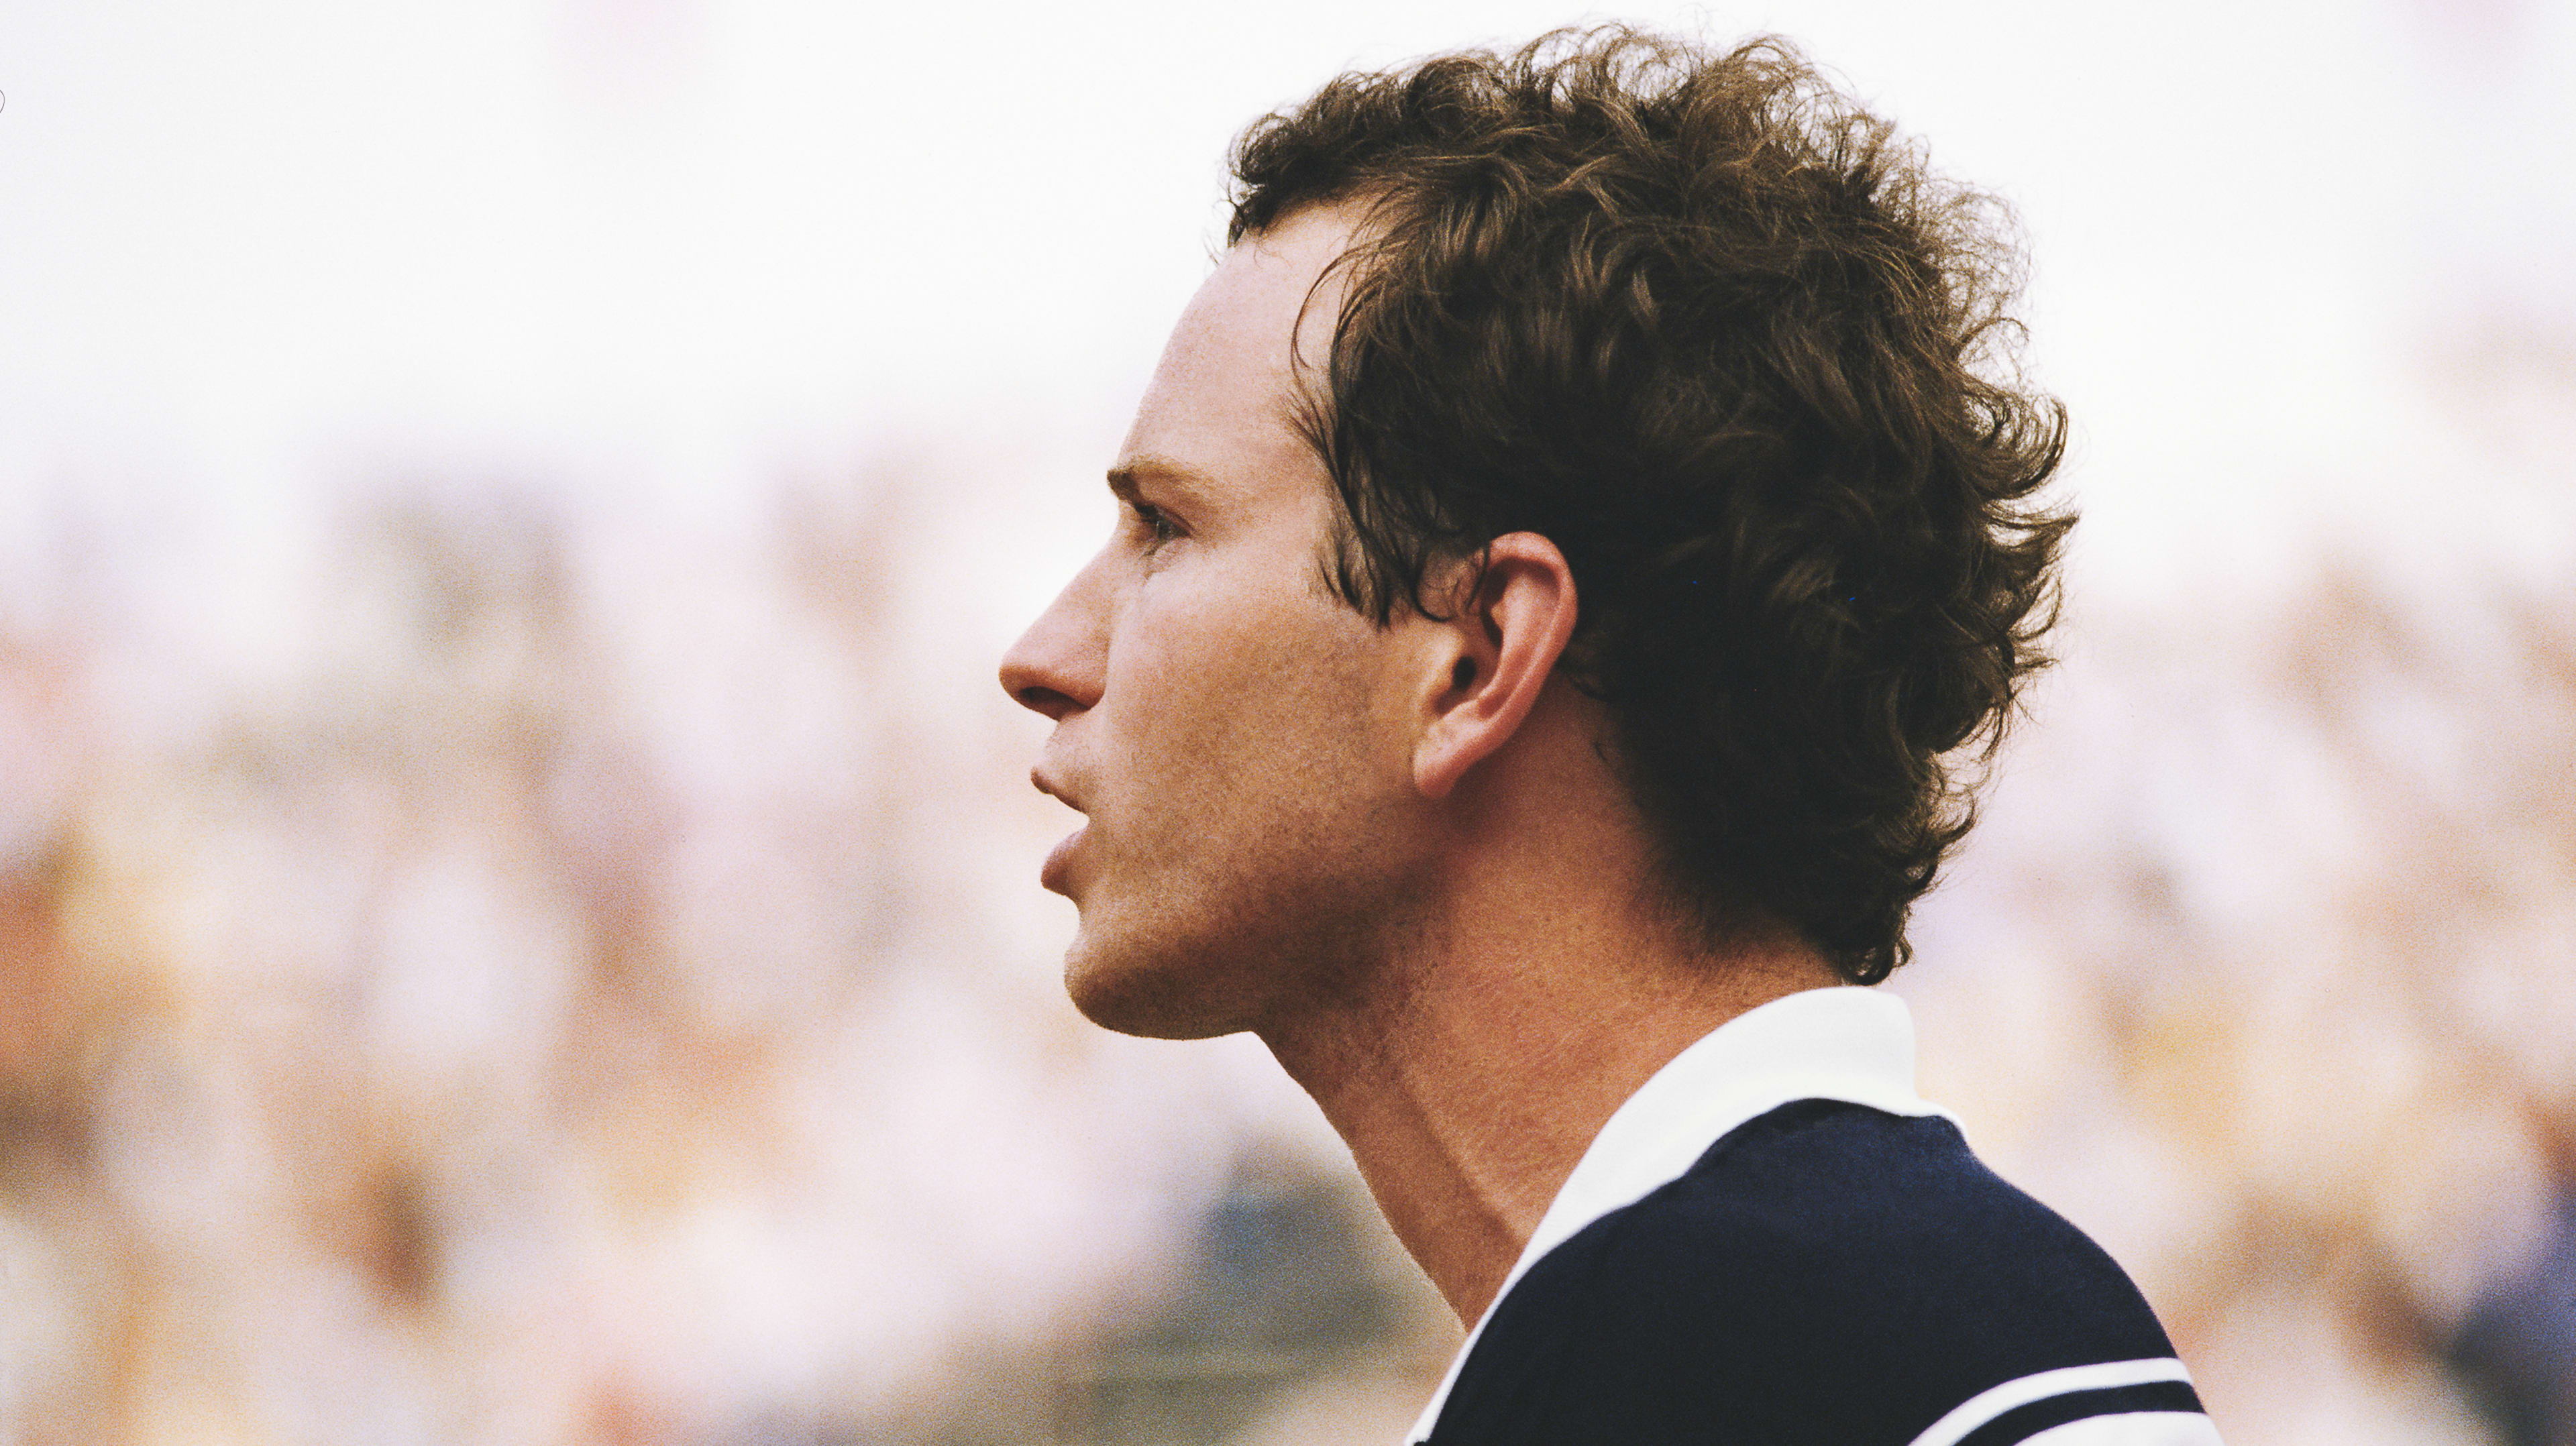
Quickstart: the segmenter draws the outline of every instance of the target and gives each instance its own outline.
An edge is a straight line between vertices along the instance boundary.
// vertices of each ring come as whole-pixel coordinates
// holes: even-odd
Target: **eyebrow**
[[[1137,502],[1142,481],[1150,476],[1175,485],[1185,493],[1204,497],[1212,488],[1206,476],[1169,458],[1154,454],[1142,454],[1108,470],[1106,477],[1109,488],[1120,498],[1131,503]]]

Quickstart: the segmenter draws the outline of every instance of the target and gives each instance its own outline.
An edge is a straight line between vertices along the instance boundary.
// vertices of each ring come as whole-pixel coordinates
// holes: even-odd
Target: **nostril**
[[[1012,697],[1023,706],[1052,719],[1058,719],[1075,710],[1077,706],[1069,696],[1052,688],[1031,684],[1012,690]]]

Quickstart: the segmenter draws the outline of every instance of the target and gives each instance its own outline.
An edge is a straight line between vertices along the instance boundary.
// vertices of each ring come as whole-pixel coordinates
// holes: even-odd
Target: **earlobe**
[[[1524,531],[1496,538],[1464,576],[1473,590],[1440,626],[1446,664],[1427,704],[1413,759],[1416,787],[1429,799],[1445,798],[1474,765],[1503,748],[1518,731],[1539,698],[1571,638],[1576,618],[1576,595],[1570,568],[1552,541]]]

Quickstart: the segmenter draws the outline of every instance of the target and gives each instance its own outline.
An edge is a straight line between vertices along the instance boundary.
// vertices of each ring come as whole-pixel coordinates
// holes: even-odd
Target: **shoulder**
[[[1442,1446],[1516,1440],[1649,1442],[1667,1440],[1909,1445],[1946,1423],[1967,1426],[1950,1440],[1997,1446],[2093,1416],[2199,1410],[2163,1330],[2125,1273],[2081,1231],[1983,1167],[1947,1120],[1894,1116],[1861,1106],[1814,1099],[1784,1106],[1729,1132],[1679,1179],[1592,1224],[1536,1263],[1497,1307],[1464,1366],[1432,1440]]]

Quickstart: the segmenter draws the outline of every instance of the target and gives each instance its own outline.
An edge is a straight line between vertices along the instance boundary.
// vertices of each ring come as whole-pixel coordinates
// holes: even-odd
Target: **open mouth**
[[[1058,842],[1050,852],[1041,868],[1040,881],[1043,887],[1058,893],[1066,892],[1067,876],[1072,856],[1086,835],[1090,825],[1086,822]],[[1031,769],[1031,784],[1039,791],[1064,803],[1079,813],[1083,811],[1080,803],[1059,783],[1048,776],[1042,766]]]

